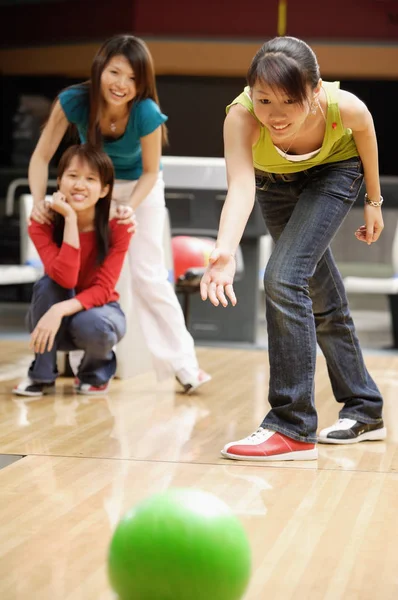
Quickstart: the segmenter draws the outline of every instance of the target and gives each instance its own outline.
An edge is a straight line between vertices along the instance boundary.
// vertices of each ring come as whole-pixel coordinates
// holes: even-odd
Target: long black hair
[[[315,90],[320,78],[320,71],[316,56],[312,49],[303,41],[293,37],[285,36],[271,39],[262,46],[253,59],[247,74],[247,82],[251,88],[258,81],[264,82],[274,89],[282,89],[288,97],[303,105],[307,100],[307,88],[308,84]]]
[[[58,167],[57,179],[60,180],[65,171],[69,166],[73,158],[76,157],[82,161],[88,163],[90,166],[99,176],[102,188],[109,186],[107,194],[98,200],[95,206],[95,213],[94,222],[97,245],[97,261],[100,265],[104,260],[109,250],[109,217],[114,181],[114,170],[112,162],[106,153],[94,148],[88,144],[70,146],[64,153],[61,158]],[[55,212],[53,238],[58,247],[62,247],[65,221],[63,216]]]

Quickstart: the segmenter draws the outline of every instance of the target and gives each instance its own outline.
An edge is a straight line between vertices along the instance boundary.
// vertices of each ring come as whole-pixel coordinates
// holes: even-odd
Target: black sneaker
[[[23,396],[36,397],[41,397],[41,396],[55,393],[55,383],[46,383],[36,382],[28,378],[13,388],[12,392],[17,395]]]
[[[377,441],[386,439],[387,432],[383,422],[375,424],[368,424],[347,418],[340,419],[333,425],[320,431],[318,439],[319,443],[337,444],[350,444],[365,441]]]

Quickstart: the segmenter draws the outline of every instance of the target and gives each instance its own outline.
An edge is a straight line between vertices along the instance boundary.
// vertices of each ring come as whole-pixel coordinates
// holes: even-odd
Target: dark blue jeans
[[[358,157],[348,160],[312,168],[304,172],[288,175],[256,174],[256,194],[267,228],[275,243],[264,277],[269,348],[270,374],[269,397],[271,408],[261,426],[283,433],[296,440],[312,442],[316,441],[317,417],[314,401],[314,376],[318,343],[325,357],[335,399],[343,405],[340,418],[350,418],[367,423],[379,423],[382,417],[382,400],[379,390],[366,369],[350,312],[343,283],[332,254],[330,244],[357,197],[363,180],[362,164]]]
[[[68,317],[64,317],[55,339],[55,343],[51,351],[35,355],[35,359],[31,365],[28,374],[32,380],[44,383],[52,383],[58,375],[56,357],[57,350],[69,351],[74,350],[85,350],[77,375],[82,382],[96,386],[102,385],[109,381],[116,371],[116,356],[112,349],[124,335],[126,330],[125,316],[117,302],[113,302],[103,306],[90,309]],[[33,331],[40,318],[56,303],[73,298],[75,294],[74,290],[68,290],[60,286],[46,275],[34,284],[32,300],[27,316],[29,331]]]

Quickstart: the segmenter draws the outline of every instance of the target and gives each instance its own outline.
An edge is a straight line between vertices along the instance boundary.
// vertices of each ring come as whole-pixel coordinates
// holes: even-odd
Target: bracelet
[[[370,200],[367,193],[365,193],[365,204],[367,204],[373,207],[381,207],[384,201],[384,200],[383,196],[380,196],[380,200],[378,202]]]

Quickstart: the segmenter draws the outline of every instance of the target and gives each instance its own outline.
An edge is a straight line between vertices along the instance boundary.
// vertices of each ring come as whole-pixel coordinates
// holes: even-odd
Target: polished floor
[[[398,518],[398,354],[366,353],[366,361],[384,396],[388,439],[384,442],[364,443],[352,446],[319,446],[319,461],[257,464],[228,461],[220,458],[219,451],[225,442],[244,436],[257,427],[267,409],[268,372],[266,351],[230,349],[198,348],[201,365],[213,374],[213,379],[200,393],[188,397],[179,393],[173,380],[158,384],[151,372],[126,381],[114,380],[107,396],[96,398],[74,395],[70,379],[59,379],[56,395],[40,399],[13,397],[10,391],[30,361],[25,340],[0,340],[0,454],[26,456],[0,470],[0,599],[5,600],[110,600],[114,597],[107,584],[106,555],[112,532],[121,515],[139,501],[152,493],[172,487],[192,487],[212,492],[225,501],[244,524],[253,552],[253,573],[245,600],[392,600],[398,599]],[[316,378],[316,395],[321,428],[333,422],[337,415],[324,361],[319,357]]]

